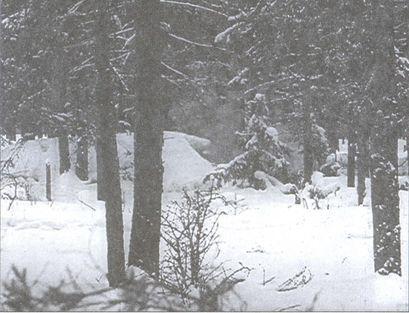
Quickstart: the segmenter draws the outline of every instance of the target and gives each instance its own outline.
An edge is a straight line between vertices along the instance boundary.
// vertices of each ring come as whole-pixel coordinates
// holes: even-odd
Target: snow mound
[[[164,166],[164,187],[166,191],[177,191],[183,188],[189,188],[201,185],[204,178],[207,174],[214,170],[214,166],[208,161],[203,158],[199,154],[188,141],[185,136],[178,133],[166,132],[164,136],[164,148],[163,152]],[[192,140],[193,136],[189,138]]]
[[[211,142],[207,139],[202,138],[177,132],[165,132],[164,137],[163,159],[164,163],[164,191],[177,191],[187,188],[198,186],[202,183],[204,177],[215,168],[197,152],[204,151],[210,146]],[[43,138],[38,140],[31,140],[24,143],[16,158],[11,172],[17,174],[32,178],[40,185],[44,185],[45,181],[45,166],[48,161],[51,165],[53,185],[57,186],[55,192],[59,198],[72,198],[76,194],[85,188],[82,182],[78,180],[73,172],[74,166],[76,162],[76,144],[72,141],[70,145],[71,172],[59,176],[58,138]],[[117,134],[118,152],[121,172],[127,172],[131,178],[133,175],[133,134]],[[96,182],[96,155],[95,148],[91,147],[89,153],[89,182]],[[7,146],[1,150],[2,161],[6,159],[17,149],[17,144]],[[46,192],[40,191],[41,195]]]
[[[182,137],[190,144],[192,148],[201,153],[206,151],[211,145],[211,141],[207,139],[179,132],[169,132],[165,131],[164,133],[164,137],[169,139],[177,137]]]
[[[293,194],[295,191],[295,185],[291,184],[284,184],[274,177],[269,175],[262,171],[256,171],[254,175],[254,177],[264,182],[269,190],[273,190],[275,189],[280,191],[281,193],[286,194]]]
[[[52,171],[58,171],[59,166],[58,149],[58,139],[54,138],[50,139],[44,138],[36,140],[30,140],[22,144],[18,143],[9,145],[1,149],[1,159],[2,161],[6,160],[13,155],[17,156],[13,159],[14,166],[11,171],[15,174],[30,177],[41,182],[45,182],[45,166],[48,161],[52,166]]]

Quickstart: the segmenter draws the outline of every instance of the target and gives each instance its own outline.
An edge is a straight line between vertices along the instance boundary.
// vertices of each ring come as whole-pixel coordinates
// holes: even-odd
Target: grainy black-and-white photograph
[[[0,125],[1,167],[0,311],[305,311],[407,311],[409,307],[408,267],[409,153],[409,0],[0,0]]]

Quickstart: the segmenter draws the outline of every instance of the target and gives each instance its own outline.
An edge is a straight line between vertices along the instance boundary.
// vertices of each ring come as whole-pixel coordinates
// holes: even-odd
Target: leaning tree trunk
[[[77,141],[76,168],[76,174],[79,179],[83,181],[87,181],[88,179],[88,141],[87,137],[84,135],[79,137]]]
[[[163,174],[162,156],[163,136],[163,126],[165,111],[161,93],[160,70],[162,48],[163,40],[160,27],[161,15],[161,6],[159,0],[141,0],[135,10],[135,28],[137,32],[136,46],[137,64],[137,75],[136,86],[138,98],[137,107],[139,119],[135,121],[134,154],[134,205],[128,264],[138,266],[151,275],[158,275],[159,269],[159,253]]]
[[[307,97],[306,101],[304,101],[303,106],[303,159],[304,179],[304,183],[310,183],[313,172],[314,161],[313,150],[311,141],[312,135],[312,130],[310,101],[310,97]]]
[[[374,49],[373,58],[373,64],[368,64],[374,70],[370,96],[375,106],[370,110],[376,114],[371,140],[371,185],[373,220],[374,242],[373,241],[375,271],[384,275],[395,273],[401,276],[401,249],[399,209],[398,162],[398,137],[396,113],[397,109],[397,102],[392,100],[396,93],[394,41],[394,23],[392,2],[385,2],[378,0],[374,0],[372,6],[373,11],[371,15],[373,18],[371,28],[373,32],[371,38]]]
[[[106,191],[105,197],[106,219],[107,249],[108,274],[107,276],[110,286],[117,287],[125,278],[125,265],[122,206],[118,156],[115,129],[115,122],[116,116],[112,98],[113,93],[111,72],[109,58],[110,45],[108,36],[111,32],[109,11],[110,1],[97,1],[97,12],[95,35],[95,62],[97,74],[96,98],[99,116],[98,138],[97,139],[100,146],[100,156],[104,165],[104,172]]]
[[[69,142],[68,135],[65,133],[67,132],[63,132],[59,135],[58,139],[59,155],[59,164],[60,162],[59,170],[60,174],[62,174],[69,171],[71,166],[70,157],[69,146]]]

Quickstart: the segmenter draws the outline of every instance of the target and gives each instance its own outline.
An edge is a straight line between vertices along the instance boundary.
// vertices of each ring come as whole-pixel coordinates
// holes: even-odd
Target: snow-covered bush
[[[262,171],[271,176],[273,176],[284,182],[288,182],[288,168],[289,164],[286,159],[288,152],[286,146],[278,138],[278,133],[276,129],[268,125],[267,117],[260,112],[263,105],[264,95],[256,94],[255,98],[248,103],[253,107],[252,114],[248,120],[244,132],[238,132],[244,151],[227,164],[220,164],[215,171],[207,176],[205,180],[215,180],[220,187],[222,183],[231,182],[243,187],[248,186],[258,189],[263,189],[266,187],[262,180],[257,179],[254,174],[258,171]]]
[[[330,177],[331,176],[337,176],[339,175],[338,171],[342,168],[341,167],[338,162],[332,162],[328,163],[328,162],[326,163],[320,167],[320,171],[324,174],[324,176]]]
[[[328,184],[323,181],[324,174],[317,171],[312,174],[312,184],[307,183],[304,188],[301,192],[301,198],[303,199],[303,203],[308,210],[309,206],[308,203],[310,198],[312,201],[312,209],[322,209],[323,207],[321,200],[325,200],[333,193],[336,197],[336,193],[341,189],[341,186],[337,183]],[[329,202],[326,203],[326,208],[329,209]]]
[[[210,310],[219,310],[221,297],[231,290],[235,285],[244,280],[233,277],[238,273],[247,269],[243,267],[228,275],[223,269],[221,264],[213,263],[219,252],[217,245],[218,233],[218,220],[222,213],[215,208],[215,202],[220,201],[225,205],[231,204],[212,186],[209,190],[196,190],[190,193],[184,190],[182,201],[173,201],[164,214],[162,221],[162,238],[166,244],[166,248],[160,271],[160,279],[165,287],[181,296],[187,308],[198,304],[198,309],[205,311]]]
[[[348,163],[348,156],[347,152],[343,151],[336,151],[336,154],[332,153],[327,156],[326,160],[326,164],[330,164],[337,163],[342,167],[340,168],[346,168]]]

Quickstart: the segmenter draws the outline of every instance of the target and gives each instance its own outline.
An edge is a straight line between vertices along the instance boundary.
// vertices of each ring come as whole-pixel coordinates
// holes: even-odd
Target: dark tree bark
[[[16,141],[16,129],[14,125],[9,125],[6,130],[7,131],[6,134],[6,138],[11,141]]]
[[[46,198],[48,201],[52,201],[51,192],[51,167],[49,163],[46,163]]]
[[[69,171],[71,166],[70,158],[69,145],[68,135],[64,132],[58,137],[59,159],[60,165],[59,170],[60,174],[62,174]]]
[[[374,104],[372,111],[376,114],[371,139],[371,185],[374,239],[374,257],[375,271],[384,275],[395,273],[401,276],[401,249],[399,211],[398,164],[398,134],[396,113],[397,109],[397,102],[391,100],[396,93],[395,72],[395,58],[393,38],[394,34],[393,3],[377,0],[373,0],[371,16],[373,18],[371,28],[373,32],[371,38],[374,49],[373,58],[373,64],[368,65],[374,69],[373,82],[370,95]]]
[[[100,156],[102,160],[105,180],[106,192],[105,197],[107,245],[107,250],[108,272],[107,276],[110,286],[117,287],[125,278],[125,262],[123,232],[123,224],[121,192],[115,128],[116,128],[116,114],[114,106],[112,102],[113,89],[112,84],[112,74],[110,66],[109,55],[110,48],[109,35],[111,31],[110,25],[111,21],[109,14],[110,1],[97,1],[96,8],[97,6],[95,26],[95,62],[97,73],[96,99],[99,113],[98,142],[100,146]]]
[[[52,65],[53,72],[52,91],[52,98],[53,104],[59,112],[65,112],[65,99],[67,91],[67,68],[66,64],[65,53],[61,42],[56,41],[54,48],[54,57]],[[71,165],[70,160],[68,132],[67,132],[65,124],[61,124],[59,128],[55,130],[58,136],[59,158],[60,165],[59,169],[59,173],[62,174],[70,170]]]
[[[409,124],[408,126],[406,139],[406,143],[407,157],[407,161],[408,173],[408,177],[409,175]]]
[[[339,149],[339,142],[337,134],[336,124],[336,121],[332,121],[335,122],[329,127],[328,132],[328,140],[331,153],[333,153],[335,157],[335,161],[337,161],[336,158],[336,153]]]
[[[358,205],[362,205],[364,201],[366,194],[366,178],[369,177],[370,161],[369,149],[370,133],[370,125],[368,117],[368,113],[365,105],[363,103],[358,109],[357,121],[358,123],[358,129],[356,137],[357,139],[357,183]]]
[[[312,135],[311,111],[310,105],[310,99],[311,98],[307,97],[303,104],[303,154],[304,176],[304,183],[310,183],[313,172],[314,161],[314,157],[312,145],[311,141]]]
[[[104,177],[104,167],[102,155],[102,150],[101,148],[103,144],[99,138],[99,136],[96,141],[96,151],[97,171],[97,199],[103,202],[106,198],[106,191],[105,193],[106,187],[106,183]],[[100,132],[99,129],[98,132]]]
[[[77,144],[77,148],[76,173],[77,177],[81,180],[84,181],[88,180],[88,140],[86,136],[82,136],[78,138]]]
[[[358,138],[357,143],[358,148],[357,159],[357,187],[358,201],[358,205],[362,205],[366,194],[366,187],[365,182],[369,172],[369,144],[368,146],[369,137],[365,133],[361,133],[356,137]]]
[[[160,69],[163,40],[160,27],[161,15],[161,6],[159,0],[141,0],[135,8],[135,29],[137,30],[136,51],[138,61],[136,70],[137,74],[136,86],[138,98],[137,109],[139,118],[135,123],[134,154],[134,205],[128,265],[137,265],[151,275],[158,275],[159,269],[159,251],[163,174],[162,156],[164,116],[166,113],[161,92],[161,76]]]
[[[355,187],[355,170],[356,146],[355,121],[354,114],[352,106],[349,108],[348,117],[349,124],[348,135],[348,153],[347,176],[347,186],[350,187]]]
[[[371,163],[372,173],[371,177],[372,187],[371,191],[372,195],[373,224],[374,230],[374,247],[375,271],[384,274],[394,273],[401,275],[400,227],[399,216],[399,193],[397,166],[398,137],[396,129],[391,128],[391,123],[383,113],[379,112],[378,121],[374,128],[373,151]]]

